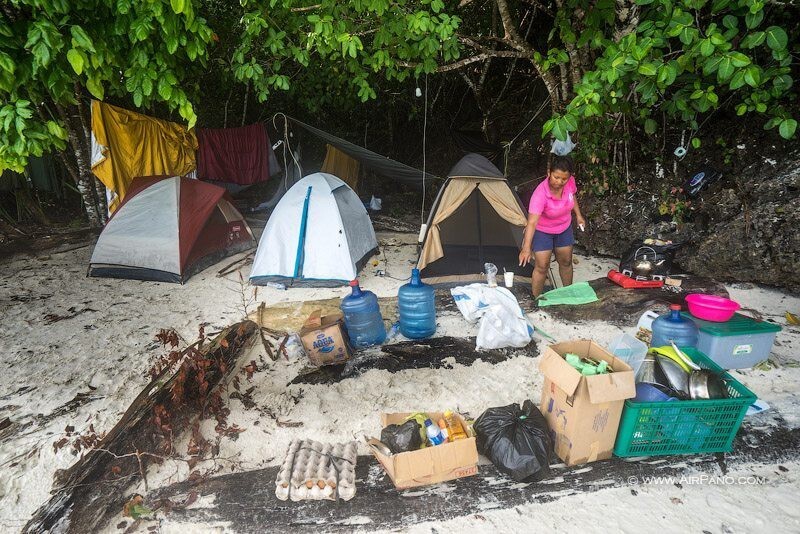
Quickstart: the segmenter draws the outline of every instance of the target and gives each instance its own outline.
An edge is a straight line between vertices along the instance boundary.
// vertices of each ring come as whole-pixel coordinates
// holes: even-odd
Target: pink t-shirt
[[[564,232],[571,225],[571,212],[574,206],[577,188],[574,176],[570,176],[562,191],[561,198],[554,198],[551,193],[547,178],[541,182],[533,192],[528,210],[531,214],[540,214],[536,229],[547,233],[556,234]]]

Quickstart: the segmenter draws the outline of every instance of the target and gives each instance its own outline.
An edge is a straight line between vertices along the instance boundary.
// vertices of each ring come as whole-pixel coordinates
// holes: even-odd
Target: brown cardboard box
[[[569,466],[610,458],[612,452],[625,399],[635,397],[634,372],[624,361],[616,358],[603,347],[590,340],[577,340],[550,345],[546,348],[539,366],[545,378],[540,407],[554,436],[555,453]],[[565,361],[564,356],[567,352],[598,361],[603,360],[607,361],[614,372],[591,376],[583,376]]]
[[[342,328],[343,313],[339,312],[321,317],[321,310],[316,310],[310,314],[299,333],[303,346],[312,364],[317,366],[340,363],[349,359],[350,353]]]
[[[373,448],[371,450],[392,480],[397,489],[405,489],[432,484],[478,474],[478,455],[475,436],[435,446],[429,446],[419,450],[400,453],[388,456]],[[392,424],[402,424],[411,413],[391,413],[381,415],[382,427]],[[434,423],[443,417],[443,413],[427,412]],[[466,424],[461,416],[457,415],[466,430]]]

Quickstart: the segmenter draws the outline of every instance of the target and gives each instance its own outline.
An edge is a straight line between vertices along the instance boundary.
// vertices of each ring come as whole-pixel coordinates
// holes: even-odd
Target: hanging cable
[[[539,115],[543,111],[550,100],[549,95],[542,103],[532,117],[520,131],[511,140],[503,145],[504,151],[504,175],[507,171],[508,159],[511,147],[513,144]]]
[[[272,121],[274,128],[278,131],[280,131],[276,124],[276,120],[279,115],[284,119],[284,126],[283,130],[284,136],[284,142],[283,153],[284,165],[287,166],[286,172],[288,178],[288,162],[286,154],[287,149],[295,165],[299,177],[302,177],[302,170],[299,162],[296,158],[294,152],[291,148],[289,141],[290,137],[288,123],[288,117],[282,112],[278,112],[273,115]],[[288,180],[285,180],[285,188],[287,192],[290,187]]]
[[[426,135],[427,123],[428,101],[428,76],[426,73],[425,78],[424,103],[423,134],[422,147],[423,152],[422,179],[422,187],[423,191],[422,204],[420,219],[421,224],[425,224],[424,216],[425,210],[426,185],[425,181],[426,175]]]

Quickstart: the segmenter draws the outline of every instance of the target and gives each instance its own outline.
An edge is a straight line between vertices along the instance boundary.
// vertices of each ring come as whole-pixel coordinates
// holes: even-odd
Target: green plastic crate
[[[684,352],[701,367],[721,374],[727,385],[729,398],[716,400],[686,400],[667,402],[637,402],[626,399],[614,449],[614,455],[622,457],[729,452],[733,446],[733,441],[749,406],[758,399],[751,391],[724,371],[704,354],[693,348],[684,348]]]

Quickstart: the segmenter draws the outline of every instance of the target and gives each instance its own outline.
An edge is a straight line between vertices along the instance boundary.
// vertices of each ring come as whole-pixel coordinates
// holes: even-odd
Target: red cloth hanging
[[[257,123],[243,127],[216,129],[198,129],[197,134],[199,146],[197,156],[198,178],[203,180],[229,182],[241,185],[247,185],[267,181],[270,175],[269,162],[270,142],[264,123]]]

